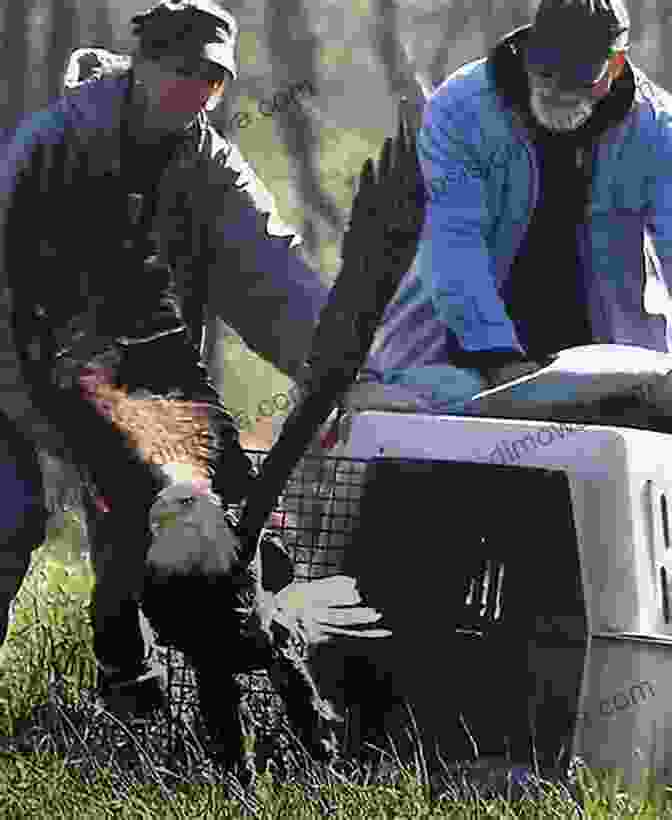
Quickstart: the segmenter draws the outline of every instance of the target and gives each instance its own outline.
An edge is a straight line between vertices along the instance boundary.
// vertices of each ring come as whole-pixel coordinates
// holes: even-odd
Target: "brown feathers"
[[[79,380],[84,398],[90,402],[125,434],[132,448],[146,461],[159,466],[171,463],[182,463],[192,466],[196,478],[209,479],[213,442],[210,412],[207,404],[143,395],[129,396],[124,389],[113,386],[109,381],[110,372],[102,369],[89,369]]]

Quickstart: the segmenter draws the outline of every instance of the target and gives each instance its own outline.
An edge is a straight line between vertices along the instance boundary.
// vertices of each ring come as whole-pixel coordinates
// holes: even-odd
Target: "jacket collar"
[[[102,176],[109,173],[119,174],[121,167],[120,151],[121,133],[121,114],[125,99],[129,91],[130,77],[129,70],[118,73],[112,73],[90,82],[85,83],[61,97],[57,104],[62,112],[76,144],[86,147],[89,160],[89,171],[92,176]]]
[[[119,175],[121,171],[121,151],[123,132],[122,124],[134,82],[133,69],[127,67],[122,70],[111,71],[93,81],[85,82],[63,96],[57,104],[64,115],[77,144],[85,146],[88,155],[90,172],[94,177],[109,174]],[[202,152],[206,147],[210,124],[206,114],[201,112],[194,123],[185,133],[184,145],[186,150],[193,145],[196,153]],[[184,160],[194,151],[182,150],[179,155]]]
[[[495,89],[498,98],[503,108],[511,112],[514,116],[528,131],[535,132],[538,127],[530,112],[529,103],[529,85],[522,58],[523,50],[531,29],[531,25],[526,25],[513,31],[500,40],[491,51],[486,60],[486,71]],[[587,124],[580,129],[581,133],[576,135],[593,140],[610,127],[621,123],[632,109],[635,101],[637,86],[637,73],[631,62],[626,58],[625,70],[619,79],[615,82],[611,92],[596,108]]]

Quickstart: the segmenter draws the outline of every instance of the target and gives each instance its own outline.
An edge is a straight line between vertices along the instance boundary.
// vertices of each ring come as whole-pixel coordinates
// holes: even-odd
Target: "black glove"
[[[118,372],[118,384],[125,387],[130,393],[141,388],[163,396],[173,394],[196,401],[218,402],[218,395],[210,381],[185,324],[175,290],[173,274],[170,266],[160,261],[158,255],[144,259],[133,290],[133,297],[129,304],[121,305],[120,298],[127,298],[125,294],[116,293],[102,305],[99,329],[105,335],[113,335],[121,346],[122,359]]]
[[[158,395],[215,404],[219,404],[219,396],[208,375],[186,327],[178,327],[175,331],[146,338],[120,340],[121,360],[118,370],[117,383],[131,393],[141,389]]]
[[[175,290],[174,279],[170,266],[160,261],[156,255],[132,266],[136,271],[132,285],[132,297],[129,298],[128,288],[118,287],[114,293],[107,294],[98,311],[97,320],[97,334],[104,336],[111,336],[131,344],[151,339],[163,333],[179,330],[185,326],[180,306]]]
[[[486,378],[491,388],[510,382],[539,370],[543,366],[538,363],[533,361],[517,362],[514,361],[500,367],[487,371]]]

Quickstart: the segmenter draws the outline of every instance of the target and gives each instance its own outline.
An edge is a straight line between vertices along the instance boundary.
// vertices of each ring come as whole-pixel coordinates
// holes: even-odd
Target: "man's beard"
[[[580,100],[572,106],[564,107],[550,107],[544,102],[542,94],[538,90],[532,89],[530,99],[530,106],[535,119],[545,128],[553,131],[564,132],[574,131],[586,122],[593,112],[596,103],[588,100]]]

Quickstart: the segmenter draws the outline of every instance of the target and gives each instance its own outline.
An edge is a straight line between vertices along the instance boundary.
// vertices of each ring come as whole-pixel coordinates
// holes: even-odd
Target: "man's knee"
[[[9,543],[16,549],[32,539],[36,542],[25,548],[29,552],[44,541],[48,516],[45,504],[44,485],[42,472],[36,450],[10,423],[6,417],[0,417],[0,522],[0,553]]]

